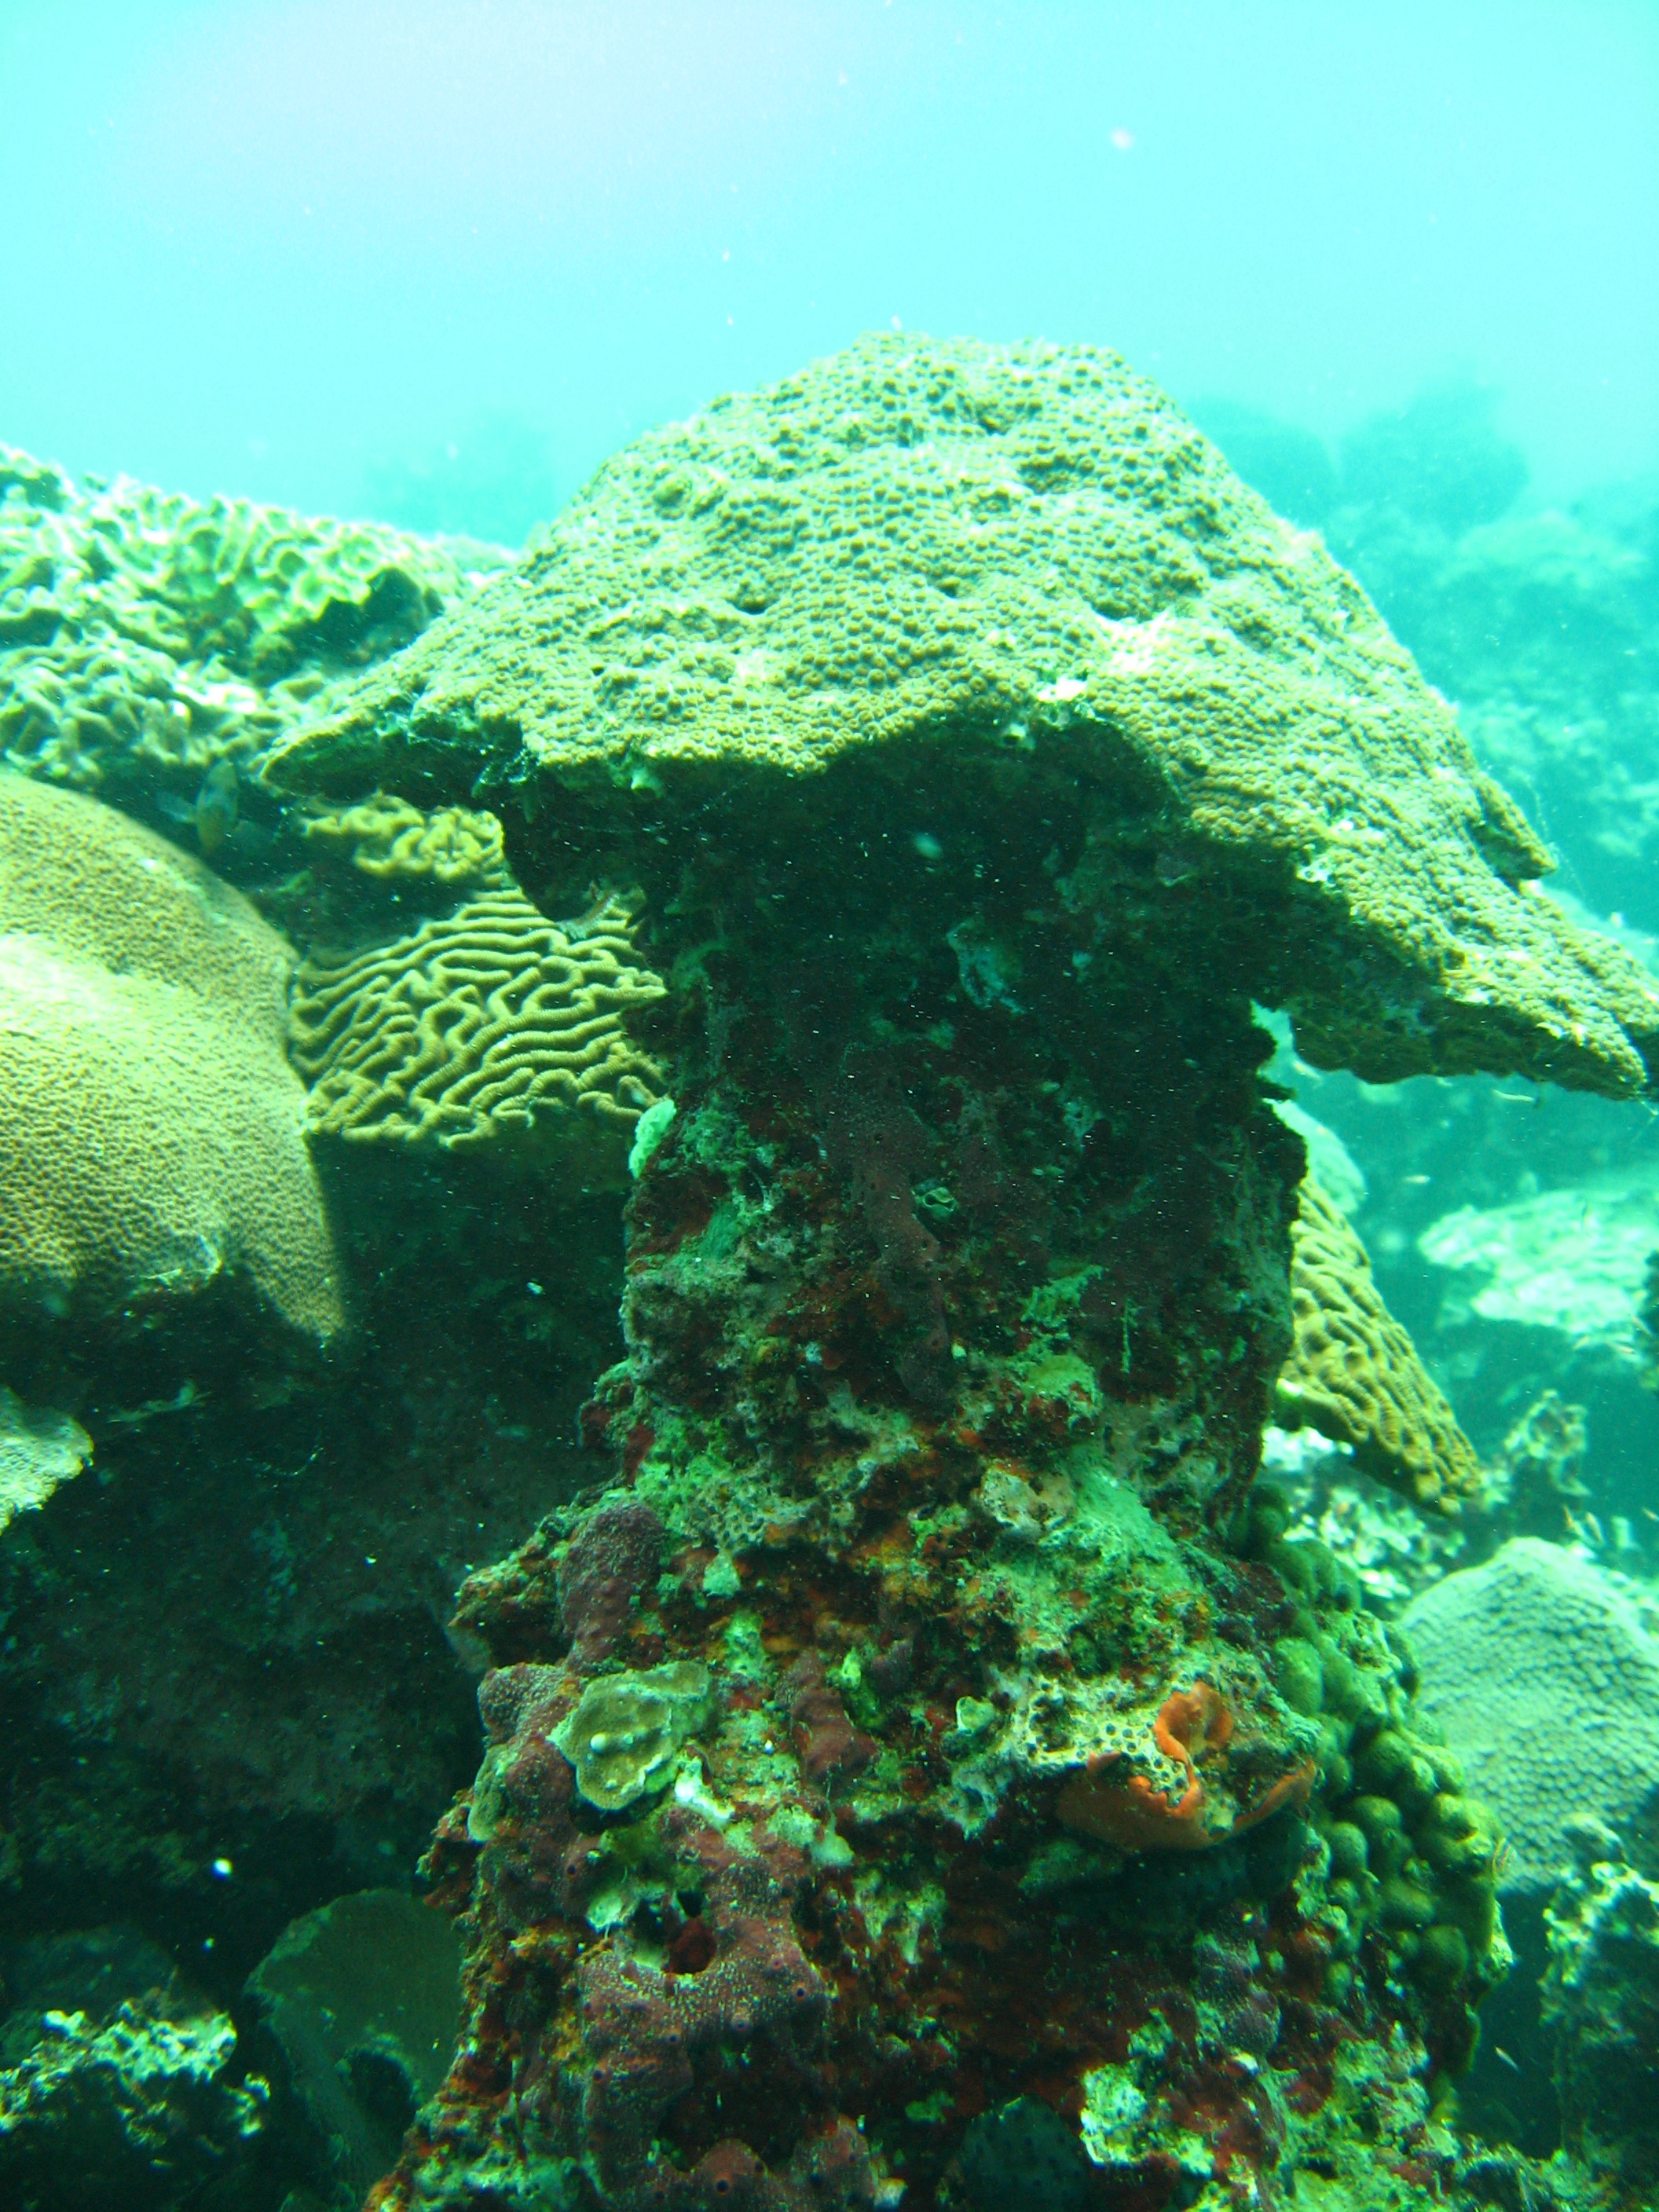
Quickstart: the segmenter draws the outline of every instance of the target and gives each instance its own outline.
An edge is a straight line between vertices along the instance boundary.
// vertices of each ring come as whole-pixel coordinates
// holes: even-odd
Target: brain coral
[[[195,501],[122,479],[75,486],[58,471],[0,447],[0,748],[13,767],[92,788],[173,768],[196,774],[226,755],[252,760],[304,711],[327,676],[372,662],[402,645],[507,557],[491,547],[427,543],[383,526],[309,519],[240,499]]]
[[[403,799],[379,793],[360,805],[317,815],[302,824],[303,837],[331,847],[350,846],[353,866],[380,880],[405,878],[428,878],[445,886],[477,881],[495,887],[507,881],[501,824],[495,815],[452,806],[427,815]]]
[[[672,829],[724,785],[743,798],[728,818],[750,827],[793,804],[796,837],[848,787],[842,774],[817,798],[799,786],[835,765],[941,816],[952,794],[981,822],[1049,775],[1113,809],[1115,854],[1129,814],[1171,882],[1200,885],[1210,914],[1234,900],[1242,987],[1291,1014],[1304,1054],[1381,1079],[1430,1069],[1516,1069],[1617,1093],[1639,1088],[1659,1030],[1659,988],[1626,954],[1579,931],[1535,886],[1551,860],[1508,797],[1481,771],[1447,708],[1318,540],[1279,523],[1159,392],[1109,353],[1035,343],[1003,346],[878,335],[761,393],[724,398],[692,422],[650,433],[609,463],[520,562],[279,747],[268,772],[283,787],[349,794],[416,776],[457,800],[494,781],[556,781],[566,828],[584,806],[595,837]],[[1073,905],[1091,896],[1086,872],[1068,880]]]
[[[320,1340],[343,1322],[338,1263],[304,1135],[304,1093],[284,1054],[290,948],[243,899],[188,856],[98,802],[0,772],[0,1301],[118,1307],[138,1294],[191,1291],[222,1273],[244,1276],[286,1322]]]
[[[1606,1823],[1636,1852],[1641,1841],[1650,1871],[1658,1872],[1659,1812],[1659,1644],[1624,1591],[1595,1565],[1548,1542],[1518,1537],[1478,1567],[1453,1573],[1413,1601],[1402,1620],[1419,1668],[1419,1709],[1441,1728],[1466,1768],[1469,1791],[1491,1806],[1512,1847],[1503,1886],[1519,1890],[1547,1890],[1575,1859],[1569,1829],[1580,1816]]]
[[[1364,1248],[1341,1212],[1310,1177],[1301,1186],[1298,1218],[1292,1228],[1291,1297],[1295,1330],[1293,1350],[1278,1380],[1275,1417],[1288,1430],[1306,1426],[1352,1447],[1361,1468],[1413,1499],[1455,1511],[1459,1499],[1480,1495],[1480,1465],[1446,1399],[1425,1370],[1409,1335],[1389,1313],[1376,1287]]]
[[[311,1127],[352,1139],[431,1140],[453,1150],[544,1127],[559,1139],[574,1133],[561,1125],[580,1115],[585,1135],[609,1127],[623,1137],[658,1094],[659,1070],[628,1036],[625,1016],[663,996],[663,982],[641,964],[630,938],[629,908],[613,898],[563,927],[547,921],[515,887],[483,893],[405,937],[334,966],[308,958],[297,972],[291,1015],[292,1058],[311,1084]]]

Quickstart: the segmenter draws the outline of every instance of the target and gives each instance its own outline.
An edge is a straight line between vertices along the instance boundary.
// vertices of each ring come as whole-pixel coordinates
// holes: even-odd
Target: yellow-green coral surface
[[[495,548],[423,541],[383,525],[312,519],[246,500],[166,494],[125,477],[76,484],[53,468],[0,447],[0,750],[12,767],[92,790],[173,769],[196,773],[226,757],[249,763],[313,705],[331,677],[368,664],[403,645],[508,557]]]
[[[109,1312],[137,1297],[191,1292],[220,1274],[243,1275],[287,1322],[321,1340],[343,1324],[339,1265],[304,1134],[304,1093],[285,1056],[287,988],[295,957],[287,942],[203,865],[98,801],[0,772],[0,1303]]]
[[[568,791],[625,793],[635,820],[694,805],[739,775],[763,787],[855,759],[890,775],[913,814],[944,781],[1000,803],[1012,758],[1036,774],[1062,763],[1170,846],[1170,881],[1194,876],[1211,907],[1247,898],[1260,935],[1249,979],[1264,1001],[1287,1006],[1307,1055],[1382,1079],[1427,1069],[1513,1069],[1619,1093],[1639,1088],[1659,1034],[1659,988],[1620,951],[1578,931],[1534,886],[1551,860],[1510,800],[1480,769],[1446,706],[1318,539],[1279,521],[1156,388],[1103,350],[877,336],[781,382],[643,437],[606,465],[524,560],[282,746],[270,773],[285,787],[353,794],[382,782],[463,799],[480,783],[554,779]]]
[[[1301,1186],[1298,1217],[1292,1228],[1291,1297],[1296,1333],[1292,1352],[1278,1380],[1276,1416],[1288,1429],[1306,1426],[1352,1448],[1361,1468],[1419,1503],[1455,1511],[1460,1500],[1478,1498],[1482,1487],[1480,1464],[1447,1400],[1427,1372],[1408,1334],[1389,1312],[1376,1288],[1364,1247],[1340,1208],[1310,1177]]]
[[[579,1118],[586,1135],[609,1127],[620,1139],[659,1094],[659,1071],[629,1035],[624,1017],[662,996],[664,987],[635,954],[627,907],[614,899],[562,928],[540,914],[514,886],[481,894],[405,937],[333,965],[308,958],[297,973],[291,1017],[292,1057],[312,1085],[308,1112],[312,1127],[352,1139],[429,1140],[452,1149],[550,1127]]]

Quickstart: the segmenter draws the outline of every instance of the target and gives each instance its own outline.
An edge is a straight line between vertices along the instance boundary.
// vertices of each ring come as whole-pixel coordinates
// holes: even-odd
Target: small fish
[[[1494,2055],[1499,2061],[1518,2073],[1522,2070],[1516,2060],[1505,2051],[1494,2044],[1492,2047]]]
[[[198,793],[193,809],[194,823],[202,852],[209,857],[219,849],[235,826],[238,809],[238,774],[234,763],[223,758],[209,769]]]
[[[210,857],[224,844],[236,826],[238,809],[238,772],[233,762],[224,758],[210,768],[192,801],[171,793],[161,793],[155,802],[159,811],[170,821],[182,827],[194,828],[202,853]]]

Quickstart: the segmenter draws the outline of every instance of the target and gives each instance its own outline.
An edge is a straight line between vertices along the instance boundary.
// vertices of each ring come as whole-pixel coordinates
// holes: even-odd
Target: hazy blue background
[[[0,208],[4,210],[0,438],[78,468],[515,537],[635,430],[790,368],[873,325],[1108,342],[1188,403],[1219,396],[1268,409],[1329,436],[1449,373],[1488,382],[1546,499],[1659,465],[1659,13],[1655,0],[1443,0],[1430,4],[1190,0],[1190,5],[950,5],[936,0],[439,4],[422,0],[0,0]]]

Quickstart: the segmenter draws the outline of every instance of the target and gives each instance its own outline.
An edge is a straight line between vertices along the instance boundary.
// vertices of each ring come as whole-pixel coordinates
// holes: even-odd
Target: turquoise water
[[[663,7],[143,5],[9,6],[0,21],[1,149],[14,333],[0,374],[9,439],[69,465],[514,541],[630,435],[899,319],[915,330],[1109,343],[1186,404],[1216,397],[1265,409],[1330,439],[1451,373],[1491,385],[1545,499],[1659,465],[1659,191],[1652,154],[1659,88],[1659,28],[1645,4],[1396,6],[1364,14],[1310,5]]]
[[[717,6],[86,4],[0,9],[0,2204],[196,2208],[676,2212],[1112,2212],[1120,2206],[1659,2205],[1659,12],[1650,5]]]

